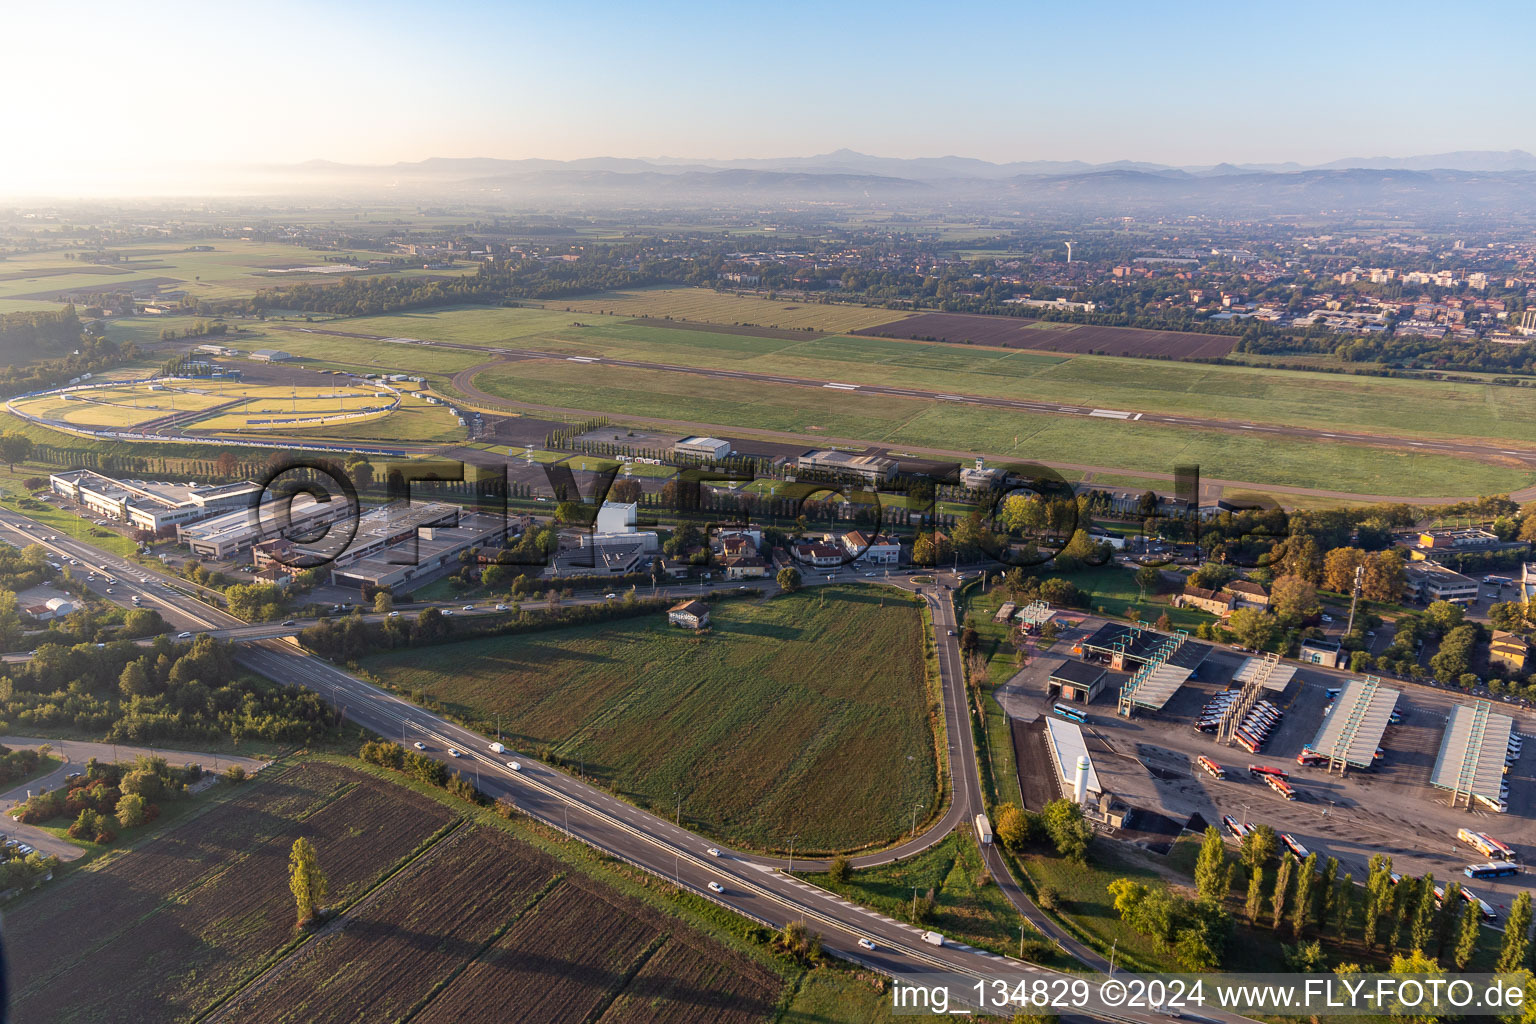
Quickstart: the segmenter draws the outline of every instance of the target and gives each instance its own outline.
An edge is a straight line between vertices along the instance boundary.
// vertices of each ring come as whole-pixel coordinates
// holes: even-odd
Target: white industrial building
[[[115,479],[89,469],[76,469],[53,474],[49,478],[50,488],[55,494],[80,503],[101,517],[128,523],[137,528],[154,532],[202,519],[233,508],[248,506],[258,498],[261,489],[257,484],[247,481],[220,485]]]
[[[285,534],[300,535],[316,531],[321,527],[347,518],[355,509],[349,502],[338,498],[321,503],[307,494],[299,494],[291,500],[284,499],[267,502],[258,507],[248,507],[216,516],[191,525],[178,525],[177,540],[202,558],[221,560],[226,559],[262,541],[277,538]]]
[[[708,436],[689,436],[678,441],[673,445],[674,454],[707,459],[723,459],[732,454],[732,442]]]
[[[830,450],[810,450],[800,455],[797,460],[798,468],[830,475],[841,478],[853,478],[876,484],[887,482],[895,477],[898,467],[897,460],[885,457],[872,455],[855,455],[847,452]]]
[[[1087,749],[1081,728],[1073,723],[1047,718],[1045,722],[1046,730],[1046,745],[1057,773],[1060,791],[1064,796],[1072,797],[1080,791],[1087,798],[1097,802],[1103,791]],[[1086,762],[1086,768],[1080,771],[1081,762]]]
[[[1508,806],[1502,796],[1508,748],[1515,724],[1513,717],[1493,711],[1491,702],[1479,701],[1473,705],[1457,705],[1451,711],[1430,779],[1431,785],[1450,791],[1452,806],[1464,801],[1469,807],[1474,798],[1486,809],[1501,812]]]

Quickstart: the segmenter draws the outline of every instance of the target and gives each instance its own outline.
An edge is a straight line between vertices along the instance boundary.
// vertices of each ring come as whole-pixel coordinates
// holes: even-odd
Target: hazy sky
[[[1329,160],[1350,156],[1402,156],[1462,149],[1536,149],[1535,84],[1525,52],[1536,28],[1536,4],[1152,3],[848,4],[375,2],[222,4],[86,2],[62,6],[13,0],[6,6],[0,93],[7,100],[0,154],[0,188],[66,187],[156,163],[331,160],[382,163],[436,156],[600,156],[760,157],[815,154],[843,147],[889,156],[969,155],[988,159],[1136,159],[1178,164]]]

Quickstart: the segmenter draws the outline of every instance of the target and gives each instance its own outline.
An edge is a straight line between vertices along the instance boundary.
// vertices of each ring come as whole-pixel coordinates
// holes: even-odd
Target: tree
[[[25,629],[20,617],[20,609],[15,593],[8,590],[0,590],[0,641],[4,646],[4,650],[11,651],[16,650],[21,644]]]
[[[1328,551],[1324,557],[1323,576],[1324,586],[1331,591],[1347,594],[1352,592],[1357,568],[1365,564],[1366,552],[1354,547],[1340,547]]]
[[[1231,883],[1231,870],[1227,863],[1224,843],[1219,830],[1214,826],[1207,826],[1197,858],[1194,875],[1198,895],[1200,899],[1218,903],[1225,898]]]
[[[829,866],[828,873],[832,881],[839,884],[846,883],[851,876],[852,870],[849,859],[845,855],[839,854],[833,858]]]
[[[5,459],[13,472],[17,462],[25,461],[33,452],[33,442],[26,435],[13,431],[6,431],[0,438],[0,456]]]
[[[1453,956],[1453,963],[1458,971],[1464,970],[1476,951],[1480,932],[1480,918],[1479,909],[1476,904],[1467,903],[1464,908],[1460,924],[1460,930]]]
[[[1529,890],[1522,890],[1512,902],[1504,932],[1504,938],[1498,963],[1495,969],[1496,973],[1513,972],[1525,968],[1530,944],[1529,932],[1532,921],[1532,902]]]
[[[318,863],[318,858],[313,846],[308,839],[301,836],[294,841],[290,854],[290,889],[296,901],[299,927],[309,924],[323,907],[327,892],[328,882]]]
[[[1411,923],[1410,934],[1412,945],[1415,949],[1421,951],[1431,948],[1436,922],[1436,907],[1434,889],[1434,879],[1432,874],[1426,874],[1421,881],[1417,903],[1412,909],[1413,918]]]
[[[1316,588],[1311,582],[1299,576],[1289,575],[1277,578],[1271,588],[1271,606],[1279,620],[1295,623],[1320,613],[1321,607]]]
[[[1155,595],[1159,592],[1163,578],[1162,572],[1157,567],[1148,565],[1137,570],[1134,577],[1136,583],[1143,593]]]
[[[393,610],[394,606],[392,594],[387,590],[380,590],[375,594],[373,606],[374,612],[378,614],[387,614]]]
[[[1272,927],[1277,931],[1284,918],[1284,913],[1288,898],[1291,879],[1294,872],[1295,860],[1290,857],[1283,857],[1280,862],[1271,896],[1272,918]]]
[[[1465,612],[1460,606],[1448,601],[1441,600],[1430,603],[1425,610],[1425,615],[1441,633],[1447,633],[1463,623]]]
[[[1317,867],[1317,854],[1313,851],[1297,869],[1295,901],[1292,917],[1293,933],[1299,940],[1311,921],[1313,909],[1313,891]]]
[[[802,581],[801,573],[794,566],[785,566],[778,571],[774,578],[782,593],[793,593],[801,587]]]
[[[1085,820],[1080,806],[1069,799],[1057,799],[1046,804],[1043,810],[1043,818],[1046,830],[1060,855],[1079,863],[1085,863],[1089,843],[1093,834],[1091,825]]]
[[[1405,565],[1403,557],[1392,550],[1374,552],[1366,558],[1362,593],[1369,600],[1386,602],[1397,601],[1405,592],[1407,583]]]
[[[1525,606],[1519,602],[1501,602],[1492,605],[1489,609],[1489,616],[1490,622],[1494,628],[1506,631],[1517,631],[1523,628],[1525,620]]]
[[[1424,977],[1422,976],[1442,977],[1444,972],[1441,966],[1418,949],[1414,949],[1407,955],[1394,955],[1389,972],[1394,975]],[[1392,1019],[1405,1021],[1409,1024],[1435,1024],[1448,1018],[1444,1013],[1437,1013],[1414,1006],[1394,1004],[1388,1008]],[[1426,1000],[1425,1005],[1434,1001]]]
[[[1010,851],[1019,851],[1029,842],[1033,830],[1027,813],[1016,804],[1008,803],[997,808],[995,830],[998,841]]]
[[[147,696],[155,692],[156,688],[152,682],[142,658],[128,663],[124,668],[119,678],[119,688],[125,697]]]
[[[1294,946],[1282,946],[1287,968],[1294,973],[1324,973],[1327,969],[1327,960],[1318,939],[1306,944],[1299,943]]]
[[[1279,847],[1278,837],[1273,828],[1266,824],[1260,824],[1251,829],[1244,835],[1240,845],[1240,859],[1247,869],[1251,872],[1269,863],[1277,854]]]
[[[143,824],[147,819],[147,803],[141,795],[135,794],[124,794],[118,800],[115,810],[117,820],[120,826],[126,829],[136,827]]]
[[[1263,866],[1259,866],[1251,870],[1245,902],[1245,915],[1250,925],[1254,924],[1262,909],[1263,893],[1263,885],[1265,874]]]
[[[1321,931],[1327,934],[1334,910],[1338,861],[1336,857],[1328,856],[1320,876],[1317,903],[1318,910],[1317,923]]]
[[[1377,853],[1371,857],[1366,887],[1366,895],[1362,936],[1366,947],[1374,949],[1383,916],[1390,907],[1392,899],[1391,868],[1391,859]]]
[[[1274,638],[1278,629],[1278,625],[1273,616],[1257,609],[1241,608],[1233,612],[1227,624],[1236,642],[1241,646],[1257,650],[1265,649]]]

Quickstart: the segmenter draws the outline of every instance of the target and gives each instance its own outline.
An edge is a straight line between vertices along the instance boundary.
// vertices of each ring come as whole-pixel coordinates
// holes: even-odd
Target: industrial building
[[[1087,750],[1081,728],[1075,724],[1049,718],[1045,720],[1046,746],[1056,771],[1061,794],[1072,797],[1078,789],[1083,789],[1085,798],[1096,802],[1103,793],[1097,774]],[[1080,762],[1086,762],[1086,768],[1079,779]]]
[[[288,535],[304,535],[318,531],[322,527],[352,516],[355,506],[339,498],[320,503],[306,493],[291,498],[268,501],[257,507],[249,506],[188,525],[177,525],[177,540],[203,559],[225,560],[259,542]]]
[[[1346,682],[1309,748],[1328,759],[1330,773],[1336,766],[1342,773],[1349,767],[1368,769],[1372,767],[1383,736],[1402,692],[1383,686],[1376,676]]]
[[[1064,660],[1051,669],[1048,675],[1048,691],[1051,698],[1086,704],[1094,701],[1104,689],[1109,674],[1102,666],[1080,661]]]
[[[135,480],[118,480],[89,469],[76,469],[53,474],[49,478],[50,490],[62,497],[81,503],[97,515],[130,524],[139,529],[156,532],[209,517],[230,509],[250,505],[258,499],[261,487],[249,481],[219,485]]]
[[[810,450],[800,455],[797,460],[797,468],[839,478],[859,479],[872,484],[884,483],[894,479],[899,465],[895,459],[872,455],[856,455],[836,450]]]
[[[729,441],[707,436],[690,436],[679,440],[673,445],[674,454],[688,457],[708,459],[722,459],[732,455],[732,445]]]
[[[463,513],[457,506],[432,502],[379,508],[362,517],[355,537],[329,566],[332,584],[339,586],[390,588],[403,585],[458,561],[461,551],[500,542],[506,531],[506,520],[500,515]]]
[[[1474,798],[1487,809],[1501,812],[1506,806],[1501,794],[1508,747],[1515,723],[1510,716],[1494,712],[1492,703],[1479,701],[1473,705],[1457,705],[1451,711],[1430,780],[1432,785],[1450,791],[1452,807],[1463,801],[1469,806]]]

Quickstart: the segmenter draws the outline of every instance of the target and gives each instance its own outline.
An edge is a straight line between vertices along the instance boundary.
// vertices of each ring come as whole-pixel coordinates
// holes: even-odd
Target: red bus
[[[1222,779],[1226,778],[1224,768],[1209,758],[1202,755],[1197,758],[1198,765],[1207,773],[1217,779]]]
[[[1265,776],[1274,777],[1286,781],[1289,777],[1287,772],[1280,768],[1266,765],[1258,765],[1250,764],[1246,767],[1251,776]]]

